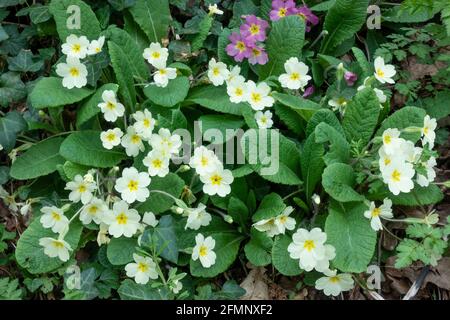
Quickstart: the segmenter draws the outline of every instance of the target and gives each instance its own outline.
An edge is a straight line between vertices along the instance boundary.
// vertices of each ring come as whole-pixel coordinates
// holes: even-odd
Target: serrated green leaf
[[[396,128],[400,130],[404,129],[408,127],[422,127],[424,118],[426,114],[425,110],[415,107],[403,107],[391,115],[383,121],[379,129],[376,134],[376,136],[381,136],[386,129],[391,128]],[[402,132],[401,137],[414,142],[418,141],[420,138],[421,132]]]
[[[193,52],[200,50],[202,48],[203,44],[207,37],[212,26],[213,20],[214,22],[213,16],[208,14],[204,16],[200,23],[199,27],[199,31],[197,35],[195,36],[191,42],[191,47]]]
[[[364,90],[358,92],[351,100],[346,107],[344,118],[342,122],[342,126],[346,135],[348,141],[361,141],[363,147],[367,145],[371,138],[377,125],[380,111],[380,103],[373,89],[369,88],[365,88]]]
[[[290,57],[299,57],[303,48],[305,33],[305,24],[304,20],[295,15],[286,17],[272,23],[272,28],[268,36],[265,47],[269,57],[269,61],[264,65],[259,67],[259,79],[263,80],[272,75],[279,75],[285,72],[284,68],[284,64]]]
[[[309,120],[307,125],[306,132],[307,136],[314,132],[315,128],[322,122],[326,123],[327,124],[337,130],[342,136],[346,136],[341,125],[338,119],[334,113],[331,110],[327,109],[322,109],[314,113],[310,120]]]
[[[324,155],[323,159],[327,165],[338,162],[344,163],[348,162],[350,155],[350,146],[346,140],[337,130],[326,123],[322,122],[316,126],[315,131],[315,141],[318,143],[329,143],[329,148],[328,152]]]

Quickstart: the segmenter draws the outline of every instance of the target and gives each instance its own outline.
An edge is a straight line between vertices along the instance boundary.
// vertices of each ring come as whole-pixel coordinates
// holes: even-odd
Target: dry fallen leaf
[[[266,269],[262,267],[253,267],[247,276],[240,285],[242,288],[246,290],[246,294],[240,300],[265,300],[269,299],[268,286],[265,280],[265,273]]]

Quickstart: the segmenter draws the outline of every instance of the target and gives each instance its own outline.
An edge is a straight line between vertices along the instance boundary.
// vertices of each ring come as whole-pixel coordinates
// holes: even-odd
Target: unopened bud
[[[234,223],[233,222],[233,218],[229,215],[225,215],[223,218],[225,222],[229,223],[230,224]]]
[[[179,169],[179,171],[180,173],[189,171],[191,168],[189,165],[182,165]]]
[[[312,197],[311,196],[313,202],[317,205],[319,205],[321,202],[320,196],[316,194],[313,194]]]

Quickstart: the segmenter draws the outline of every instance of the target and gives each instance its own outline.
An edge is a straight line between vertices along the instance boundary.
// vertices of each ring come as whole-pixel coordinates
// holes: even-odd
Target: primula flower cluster
[[[62,83],[63,86],[69,89],[75,88],[83,88],[87,83],[88,72],[86,66],[79,60],[85,58],[90,55],[94,55],[100,53],[104,44],[105,38],[103,35],[98,39],[90,42],[85,36],[78,36],[71,34],[66,38],[66,42],[62,46],[62,53],[66,55],[66,62],[57,64],[56,67],[56,73],[63,78]]]
[[[305,20],[306,28],[307,33],[311,30],[311,26],[318,25],[319,21],[318,17],[314,15],[310,9],[305,5],[297,7],[294,0],[272,0],[272,9],[269,14],[269,16],[272,21],[276,21],[287,16],[297,15],[298,16]]]
[[[254,15],[249,15],[245,17],[245,23],[240,26],[240,33],[234,32],[228,37],[231,43],[226,46],[226,51],[229,56],[234,57],[234,61],[241,62],[247,58],[250,64],[259,64],[263,65],[267,63],[268,59],[268,56],[261,43],[266,40],[266,30],[270,25],[264,20],[259,18]]]
[[[155,68],[153,75],[153,79],[156,86],[162,87],[166,87],[171,79],[175,79],[177,75],[177,69],[175,68],[167,67],[168,49],[163,47],[158,43],[151,43],[149,47],[145,49],[143,53],[143,57]]]
[[[435,180],[436,174],[433,168],[436,164],[436,159],[432,150],[434,145],[435,135],[434,131],[437,125],[436,120],[426,115],[424,119],[424,123],[422,128],[412,129],[415,130],[420,130],[422,137],[421,141],[422,147],[415,146],[413,142],[404,139],[400,137],[401,133],[397,128],[389,128],[384,131],[382,135],[382,145],[378,151],[379,157],[379,167],[383,181],[387,184],[390,191],[395,195],[410,192],[414,187],[414,176],[416,181],[421,187],[426,187]]]

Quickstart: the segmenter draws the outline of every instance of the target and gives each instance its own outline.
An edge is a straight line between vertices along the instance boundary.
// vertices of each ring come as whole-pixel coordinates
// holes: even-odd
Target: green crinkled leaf
[[[22,131],[27,129],[27,124],[20,113],[17,111],[11,111],[4,116],[0,118],[0,143],[4,149],[8,152],[14,148],[16,141],[16,137],[18,133]]]
[[[102,95],[105,90],[111,90],[116,93],[118,89],[118,85],[110,83],[109,84],[105,84],[99,88],[97,90],[92,96],[81,105],[77,112],[77,118],[76,123],[78,128],[79,127],[99,113],[101,111],[97,104],[103,102]]]
[[[65,263],[56,257],[52,258],[45,255],[43,247],[39,245],[39,240],[44,237],[58,238],[50,229],[44,228],[38,218],[31,223],[18,240],[15,255],[17,263],[22,267],[26,269],[32,274],[45,273],[53,271]],[[81,235],[82,227],[80,222],[77,220],[71,223],[69,231],[64,239],[70,245],[73,250],[76,250]],[[70,253],[73,255],[73,251]]]
[[[0,106],[3,107],[9,106],[8,105],[13,102],[16,102],[26,97],[27,92],[26,91],[25,85],[22,81],[19,73],[11,72],[7,72],[0,75]]]
[[[281,214],[286,207],[286,206],[282,199],[280,195],[276,193],[270,193],[264,197],[259,206],[257,210],[252,217],[253,223],[265,219],[269,219],[277,216]]]
[[[304,99],[300,97],[282,93],[276,92],[272,92],[272,97],[282,104],[289,107],[298,113],[302,117],[307,121],[311,118],[314,113],[321,109],[320,105],[310,100]]]
[[[356,94],[346,107],[345,115],[342,124],[344,130],[348,141],[361,141],[364,146],[367,145],[371,138],[377,125],[380,111],[380,103],[374,91],[370,88],[366,88]]]
[[[125,279],[122,283],[118,290],[119,295],[122,300],[167,300],[169,294],[166,288],[152,288],[151,283],[145,284],[147,285],[138,284],[133,280],[129,279]]]
[[[267,38],[265,47],[269,57],[269,61],[264,65],[259,67],[259,79],[263,80],[272,75],[279,75],[285,72],[284,68],[284,64],[290,57],[300,57],[304,43],[305,31],[305,22],[297,16],[288,16],[272,23],[272,28]]]
[[[337,201],[344,202],[359,201],[363,201],[365,198],[353,189],[356,183],[356,179],[355,174],[352,167],[349,165],[341,163],[334,163],[326,167],[322,175],[322,184],[326,192]]]
[[[373,256],[376,244],[377,234],[371,227],[368,219],[364,217],[364,212],[368,209],[364,203],[342,204],[336,202],[332,202],[329,209],[329,214],[326,220],[325,227],[325,231],[327,235],[327,243],[333,245],[336,250],[336,256],[332,263],[336,267],[343,272],[354,272],[356,273],[365,272]]]
[[[247,226],[247,221],[249,213],[247,206],[243,201],[236,197],[232,196],[231,195],[228,205],[228,214],[232,217],[234,222],[238,223],[241,227],[246,228]]]
[[[136,91],[134,87],[134,82],[133,75],[130,71],[131,66],[129,64],[127,54],[123,51],[121,47],[111,41],[108,41],[109,52],[110,54],[112,66],[119,86],[119,92],[123,99],[123,103],[129,108],[134,107],[136,103]]]
[[[62,86],[62,78],[50,77],[46,77],[37,82],[30,95],[30,101],[32,106],[37,109],[62,106],[75,103],[82,100],[92,94],[94,90],[86,88],[76,88],[68,89]]]
[[[409,127],[422,127],[424,118],[426,114],[425,110],[420,108],[414,107],[403,107],[391,115],[383,121],[379,129],[376,134],[376,136],[381,136],[386,129],[391,128],[396,128],[400,130]],[[409,133],[402,132],[401,137],[415,142],[419,140],[421,135],[420,131],[418,132],[407,132]]]
[[[207,37],[212,26],[214,20],[213,16],[208,14],[204,16],[200,23],[199,27],[199,31],[196,36],[195,36],[191,42],[191,47],[192,53],[201,49]]]
[[[288,235],[281,235],[276,238],[273,245],[272,252],[272,263],[276,270],[277,270],[282,274],[286,276],[296,276],[302,273],[302,269],[300,269],[299,265],[299,261],[291,258],[287,249],[292,240]]]
[[[170,194],[176,198],[179,198],[185,184],[183,180],[174,173],[170,173],[163,178],[159,177],[152,177],[150,187],[149,185],[150,192],[150,196],[146,201],[141,203],[137,205],[137,209],[141,212],[151,211],[156,214],[161,213],[168,210],[174,204],[174,200],[166,195],[156,192],[152,192],[152,190],[159,190]]]
[[[114,150],[108,150],[103,147],[100,138],[100,131],[80,131],[71,134],[65,139],[60,148],[60,153],[66,160],[83,165],[92,167],[107,168],[113,167],[123,160],[126,157],[124,153]]]
[[[37,177],[46,175],[56,171],[58,163],[62,165],[65,161],[63,157],[59,154],[59,148],[64,139],[59,137],[56,137],[39,142],[28,149],[25,153],[18,157],[11,167],[10,176],[16,179],[21,180],[33,179]]]
[[[326,164],[329,165],[336,162],[341,162],[343,163],[348,162],[350,155],[350,147],[348,143],[342,134],[340,134],[337,130],[326,123],[322,122],[316,126],[315,131],[315,141],[318,143],[329,143],[329,149],[326,153],[323,158]]]
[[[296,134],[296,135],[300,135],[304,130],[304,125],[305,123],[303,119],[297,112],[290,108],[284,105],[277,103],[274,105],[274,109],[275,113],[280,119],[288,128],[290,130]]]
[[[328,35],[324,39],[322,43],[321,52],[326,53],[330,52],[337,46],[354,35],[363,25],[366,20],[367,12],[366,12],[369,2],[368,0],[337,0],[335,4],[330,8],[326,15],[323,29],[328,31]]]
[[[128,263],[133,261],[133,254],[137,250],[135,249],[138,245],[137,240],[134,238],[119,237],[121,238],[111,238],[111,240],[107,246],[107,255],[109,262],[113,265],[124,265]]]
[[[153,84],[148,85],[144,89],[144,94],[154,103],[161,106],[168,107],[172,107],[183,101],[186,97],[188,93],[190,85],[187,77],[183,76],[180,76],[170,81],[166,87],[159,87]]]
[[[65,42],[67,36],[74,34],[78,36],[86,36],[90,41],[98,38],[100,34],[100,24],[95,14],[92,10],[91,7],[81,0],[52,0],[49,5],[49,9],[55,20],[58,33],[61,40]],[[77,21],[73,19],[79,19],[79,28],[72,28],[70,29],[67,27]],[[79,8],[80,11],[68,10],[71,6],[75,6]]]
[[[412,206],[420,206],[434,204],[438,203],[442,201],[444,196],[441,190],[437,185],[431,184],[427,187],[422,187],[416,184],[414,188],[411,192],[407,193],[401,193],[398,195],[393,195],[388,189],[386,185],[383,189],[376,193],[369,194],[369,198],[372,200],[382,200],[387,197],[390,198],[395,205]]]
[[[321,179],[322,174],[324,166],[325,165],[322,158],[324,154],[324,148],[322,144],[315,142],[315,135],[313,132],[306,140],[302,151],[302,155],[300,159],[301,167],[302,177],[304,184],[305,189],[306,199],[311,199],[311,197],[317,184]]]
[[[338,119],[334,113],[331,110],[327,109],[322,109],[314,113],[311,118],[308,122],[306,130],[306,134],[309,136],[321,122],[324,122],[335,129],[344,136],[345,136],[344,130],[343,129]]]
[[[247,107],[247,103],[240,103],[236,104],[231,102],[227,93],[225,86],[221,86],[217,87],[210,85],[205,86],[200,86],[192,89],[185,101],[186,104],[197,104],[201,106],[215,111],[237,115],[241,115],[241,109]]]
[[[255,130],[249,130],[244,133],[240,142],[242,150],[248,163],[252,166],[253,170],[267,180],[272,182],[290,185],[298,185],[303,182],[299,179],[300,173],[300,152],[295,143],[274,130],[257,129]]]
[[[271,251],[273,244],[272,239],[268,237],[265,233],[260,232],[252,228],[251,233],[251,238],[249,242],[245,245],[244,250],[245,254],[247,258],[253,265],[258,266],[265,266],[270,264],[272,260],[271,257]]]
[[[137,0],[135,5],[129,9],[130,12],[135,20],[146,34],[151,42],[161,42],[163,38],[166,38],[171,18],[168,0]]]
[[[127,60],[127,66],[129,66],[131,72],[134,78],[137,78],[139,82],[146,81],[149,75],[149,71],[144,59],[142,55],[143,53],[138,46],[131,36],[125,30],[114,27],[109,29],[108,30],[109,40],[115,43],[122,51]]]
[[[364,77],[365,76],[369,76],[371,73],[373,69],[372,65],[368,62],[367,58],[362,50],[356,47],[354,47],[353,46],[352,51],[357,61],[363,72]]]

